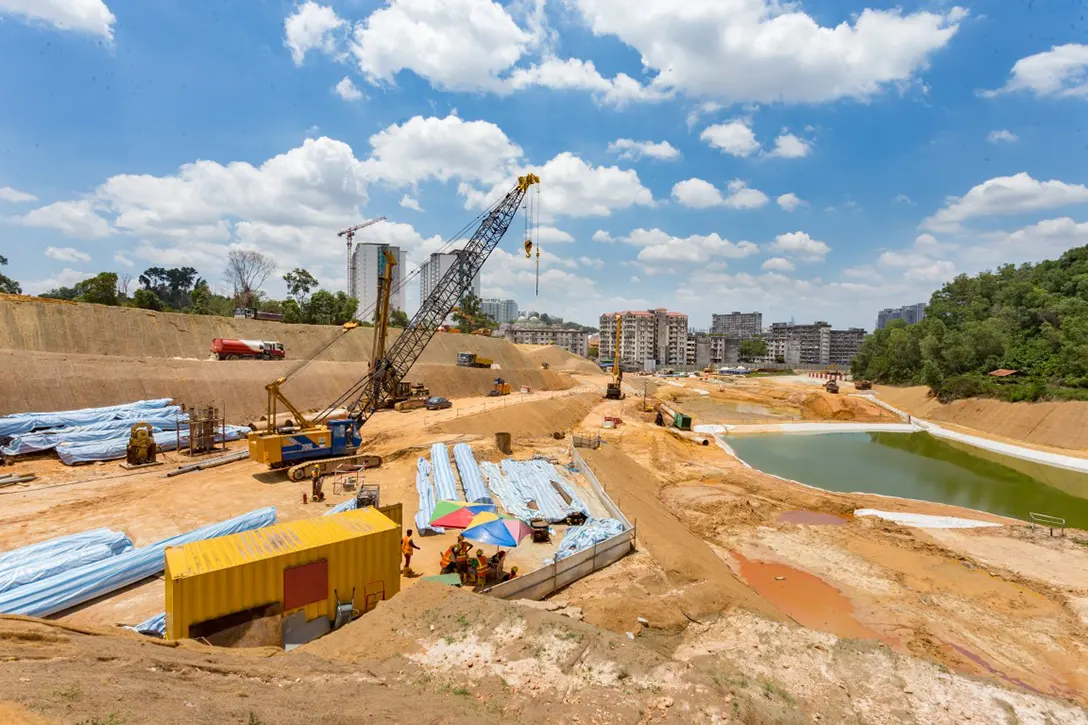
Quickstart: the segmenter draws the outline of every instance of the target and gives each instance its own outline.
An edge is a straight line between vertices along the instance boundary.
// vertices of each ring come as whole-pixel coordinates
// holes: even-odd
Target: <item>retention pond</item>
[[[1066,518],[1068,526],[1088,530],[1088,475],[1006,457],[958,444],[951,444],[924,433],[832,433],[815,435],[777,434],[731,436],[726,440],[740,458],[756,468],[778,476],[835,492],[862,492],[945,503],[1025,520],[1031,511]]]

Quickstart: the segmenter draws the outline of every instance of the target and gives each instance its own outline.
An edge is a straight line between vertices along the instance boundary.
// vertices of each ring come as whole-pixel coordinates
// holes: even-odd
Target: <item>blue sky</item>
[[[343,247],[334,232],[368,217],[387,216],[359,239],[399,243],[417,264],[528,168],[540,174],[542,267],[539,298],[534,295],[535,271],[519,254],[522,231],[519,220],[484,268],[483,293],[587,323],[615,309],[666,306],[689,314],[692,327],[706,328],[713,312],[761,309],[766,321],[826,319],[836,326],[872,326],[878,308],[921,301],[954,274],[1054,256],[1088,242],[1085,116],[1088,62],[1082,6],[1069,2],[945,2],[690,0],[685,3],[620,0],[344,0],[340,2],[109,0],[0,0],[0,251],[11,263],[4,271],[32,294],[106,270],[138,276],[145,267],[189,264],[219,287],[225,258],[231,248],[260,249],[281,267],[266,289],[282,296],[279,274],[304,265],[332,290],[344,287]],[[409,312],[419,295],[408,287]]]

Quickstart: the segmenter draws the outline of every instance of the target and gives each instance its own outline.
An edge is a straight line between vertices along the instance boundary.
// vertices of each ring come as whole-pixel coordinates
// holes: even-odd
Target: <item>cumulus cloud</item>
[[[797,258],[806,261],[823,261],[830,249],[826,243],[813,239],[806,233],[799,231],[778,235],[770,246],[772,250],[779,252],[785,256]]]
[[[739,157],[747,157],[760,151],[761,147],[756,138],[754,133],[747,123],[741,120],[734,120],[726,123],[716,124],[708,127],[701,132],[700,138],[711,146],[731,155]]]
[[[421,212],[423,211],[417,199],[407,194],[406,194],[400,199],[399,206]]]
[[[611,243],[616,241],[608,231],[597,229],[592,236],[593,241],[601,243]]]
[[[334,87],[334,92],[344,100],[349,101],[359,100],[363,97],[363,93],[355,86],[353,82],[348,76],[344,76]]]
[[[1019,139],[1018,135],[1006,129],[999,130],[996,130],[989,133],[987,139],[991,144],[1008,143],[1017,142]]]
[[[70,237],[83,238],[100,238],[109,236],[113,231],[109,223],[95,212],[92,202],[88,200],[60,201],[31,211],[16,219],[25,226],[55,229]]]
[[[791,212],[806,203],[794,193],[790,192],[777,197],[776,202],[782,209],[788,212]]]
[[[307,53],[314,49],[331,55],[336,52],[338,44],[336,31],[346,26],[346,21],[339,17],[333,8],[309,1],[298,5],[294,12],[285,19],[284,26],[285,33],[284,44],[290,51],[295,66],[301,66]]]
[[[541,226],[537,231],[536,235],[538,241],[543,242],[564,244],[576,241],[572,235],[562,230],[549,226]]]
[[[619,153],[621,159],[636,160],[643,157],[669,161],[678,159],[681,153],[667,141],[656,142],[646,141],[637,141],[625,138],[621,138],[610,143],[608,147],[609,152]]]
[[[556,90],[575,90],[591,92],[601,103],[618,106],[640,101],[660,101],[669,95],[646,87],[626,74],[620,73],[610,79],[603,76],[596,68],[593,62],[574,58],[563,59],[548,57],[538,64],[525,68],[517,68],[499,85],[498,89],[520,90],[533,86],[538,86]]]
[[[941,12],[864,9],[852,18],[824,27],[798,5],[770,0],[693,0],[679,5],[668,0],[645,0],[634,13],[628,0],[571,0],[595,35],[612,35],[638,52],[645,67],[657,73],[651,87],[732,102],[803,103],[870,97],[889,85],[900,85],[915,78],[934,54],[948,45],[967,12],[956,6]]]
[[[771,271],[792,271],[795,269],[795,265],[790,261],[783,257],[773,257],[764,261],[760,268]]]
[[[757,189],[749,188],[744,180],[734,179],[727,184],[728,194],[724,195],[713,185],[702,179],[692,178],[676,183],[672,190],[672,196],[680,204],[693,208],[706,208],[721,206],[737,209],[752,209],[761,207],[769,201],[767,195]]]
[[[993,97],[1002,93],[1029,92],[1040,97],[1088,98],[1088,45],[1071,43],[1053,47],[1049,50],[1019,59],[1012,68],[1009,79],[1002,88],[982,92],[982,96]]]
[[[103,0],[0,0],[0,16],[12,15],[31,22],[45,22],[61,30],[84,32],[100,36],[109,41],[113,41],[113,26],[117,20]]]
[[[775,147],[767,156],[782,158],[801,158],[807,156],[811,147],[810,143],[802,139],[791,133],[786,133],[777,137],[775,141]]]
[[[624,237],[617,238],[621,242],[640,247],[637,258],[640,262],[653,263],[703,263],[722,258],[743,258],[758,253],[758,246],[748,241],[733,242],[714,233],[707,235],[692,235],[682,238],[671,235],[657,228],[649,229],[637,228]]]
[[[48,278],[23,282],[22,286],[26,294],[37,295],[61,287],[71,287],[79,282],[94,276],[92,273],[65,268],[62,271]]]
[[[915,203],[910,197],[905,194],[900,193],[892,199],[894,204],[900,204],[908,206],[913,206]]]
[[[45,256],[54,260],[72,262],[90,262],[91,256],[72,247],[56,247],[50,246],[46,248]]]
[[[0,202],[4,202],[16,204],[37,201],[37,197],[31,194],[6,186],[0,188]]]
[[[1058,180],[1038,181],[1024,171],[1012,176],[991,178],[972,188],[962,197],[948,197],[945,207],[923,221],[920,227],[931,231],[957,231],[961,229],[962,223],[972,218],[1019,214],[1058,208],[1064,206],[1088,203],[1088,187],[1080,184],[1069,184]]]

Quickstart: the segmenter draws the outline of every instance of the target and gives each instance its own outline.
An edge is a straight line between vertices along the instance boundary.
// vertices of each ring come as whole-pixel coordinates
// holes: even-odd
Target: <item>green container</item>
[[[692,420],[690,416],[679,413],[676,413],[674,419],[674,426],[681,430],[690,430],[691,428]]]

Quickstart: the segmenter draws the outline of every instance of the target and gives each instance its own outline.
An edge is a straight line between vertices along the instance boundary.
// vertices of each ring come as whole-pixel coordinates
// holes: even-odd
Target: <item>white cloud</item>
[[[399,125],[393,124],[369,138],[374,152],[364,165],[368,175],[395,185],[408,185],[431,179],[444,182],[454,178],[494,183],[507,176],[510,164],[522,157],[522,149],[511,141],[498,125],[485,121],[464,121],[456,116],[451,115],[444,118],[416,116]]]
[[[771,157],[786,158],[801,158],[807,156],[811,147],[810,143],[802,139],[791,133],[786,133],[777,137],[775,141],[775,148],[767,155]]]
[[[772,0],[691,0],[681,5],[665,0],[644,0],[634,12],[629,0],[572,0],[595,35],[613,35],[639,52],[644,66],[659,73],[650,86],[663,90],[679,90],[688,94],[736,102],[821,102],[844,98],[865,98],[890,85],[907,83],[926,67],[932,55],[949,43],[967,12],[957,7],[942,13],[866,9],[832,27],[825,27],[801,10],[800,5]]]
[[[758,246],[748,241],[732,242],[714,233],[707,235],[693,235],[683,238],[673,236],[657,228],[647,230],[639,227],[625,237],[621,237],[617,240],[641,248],[637,256],[638,261],[646,263],[705,263],[716,259],[748,257],[758,252]]]
[[[1004,142],[1015,142],[1019,140],[1018,135],[1006,129],[991,131],[987,138],[990,143],[997,144]]]
[[[691,131],[702,116],[715,113],[723,109],[723,105],[713,101],[705,101],[688,112],[687,121],[688,130]]]
[[[603,260],[596,258],[592,258],[581,256],[577,260],[578,265],[584,267],[588,267],[599,270],[604,268],[605,264]]]
[[[641,279],[637,276],[632,275],[634,276],[631,276],[629,281],[636,284],[641,283]]]
[[[287,17],[284,23],[285,35],[284,44],[290,51],[295,66],[301,66],[307,53],[313,49],[332,55],[337,51],[338,41],[335,31],[345,26],[347,22],[339,17],[333,8],[309,1],[297,6],[293,14]]]
[[[795,265],[790,261],[783,257],[774,257],[765,260],[761,266],[762,269],[772,271],[792,271],[795,269]]]
[[[421,212],[423,211],[417,199],[407,194],[405,194],[401,199],[399,203],[400,206],[406,208]]]
[[[0,0],[0,17],[6,14],[18,16],[28,21],[42,21],[50,24],[59,29],[85,32],[101,36],[108,41],[113,40],[113,25],[117,20],[103,0]]]
[[[795,257],[805,261],[823,261],[830,249],[826,243],[813,239],[806,233],[800,231],[778,235],[770,248],[788,257]]]
[[[1019,59],[1013,66],[1009,79],[1001,89],[982,92],[985,97],[992,97],[1002,93],[1026,91],[1041,97],[1088,97],[1088,45],[1072,43],[1053,47],[1049,50]]]
[[[1037,181],[1024,171],[1012,176],[991,178],[972,188],[962,198],[949,197],[945,207],[923,221],[920,227],[932,231],[959,231],[962,223],[970,218],[1017,214],[1058,208],[1063,206],[1088,203],[1088,187],[1078,184],[1068,184],[1059,180]]]
[[[769,201],[768,196],[761,191],[747,187],[746,182],[736,178],[726,185],[730,193],[726,197],[713,185],[702,179],[692,178],[676,183],[672,190],[672,196],[680,204],[693,208],[708,208],[718,206],[724,206],[736,209],[752,209],[761,207]]]
[[[37,197],[31,194],[9,187],[0,187],[0,201],[11,203],[24,203],[37,201]]]
[[[917,236],[913,244],[914,249],[925,254],[934,255],[953,249],[953,245],[939,242],[933,235],[926,233]]]
[[[23,282],[22,286],[26,294],[37,295],[61,287],[72,287],[77,283],[93,276],[93,273],[78,271],[69,268],[65,268],[60,272],[49,278],[40,280]]]
[[[532,35],[520,28],[502,6],[491,0],[391,0],[386,6],[377,10],[355,28],[352,49],[361,71],[372,83],[393,82],[397,73],[403,70],[410,70],[429,81],[434,87],[446,90],[499,90],[504,82],[498,76],[516,63],[533,40]]]
[[[549,226],[541,226],[537,231],[537,239],[542,242],[565,244],[575,242],[574,237],[565,231]]]
[[[114,233],[108,221],[97,214],[90,200],[86,200],[56,202],[31,211],[16,219],[26,226],[57,229],[67,236],[81,238],[102,238]]]
[[[113,260],[117,263],[130,268],[134,266],[134,262],[130,259],[124,254],[120,252],[116,252],[113,256]]]
[[[710,126],[703,130],[699,137],[710,145],[734,156],[741,157],[746,157],[758,152],[761,148],[752,130],[744,121],[736,120]]]
[[[344,100],[349,101],[359,100],[363,97],[363,93],[355,86],[353,82],[348,76],[344,76],[334,87],[334,92]]]
[[[1046,259],[1054,259],[1070,249],[1088,245],[1088,222],[1078,223],[1068,216],[1040,221],[1012,232],[993,232],[982,235],[979,243],[963,248],[960,253],[961,258],[976,268],[992,268],[1000,264],[1040,261]]]
[[[901,204],[909,206],[913,206],[915,203],[910,197],[905,194],[900,193],[893,199],[893,203],[897,204]]]
[[[788,212],[792,212],[805,203],[794,193],[790,192],[777,197],[776,202],[782,209]]]
[[[90,262],[91,256],[72,247],[56,247],[50,246],[46,248],[45,256],[54,260],[72,262]]]
[[[593,62],[574,58],[561,59],[547,56],[541,63],[525,68],[516,68],[504,82],[509,89],[520,90],[533,86],[539,86],[557,90],[578,90],[592,92],[601,103],[617,106],[622,106],[632,102],[661,100],[669,95],[644,86],[623,72],[611,79],[604,77],[596,68]]]
[[[609,152],[619,152],[621,159],[636,160],[644,156],[660,160],[677,160],[680,156],[680,152],[667,141],[656,142],[646,141],[635,141],[631,139],[621,138],[609,144],[608,148]]]
[[[593,241],[601,243],[611,243],[616,241],[608,231],[597,229],[592,236]]]

